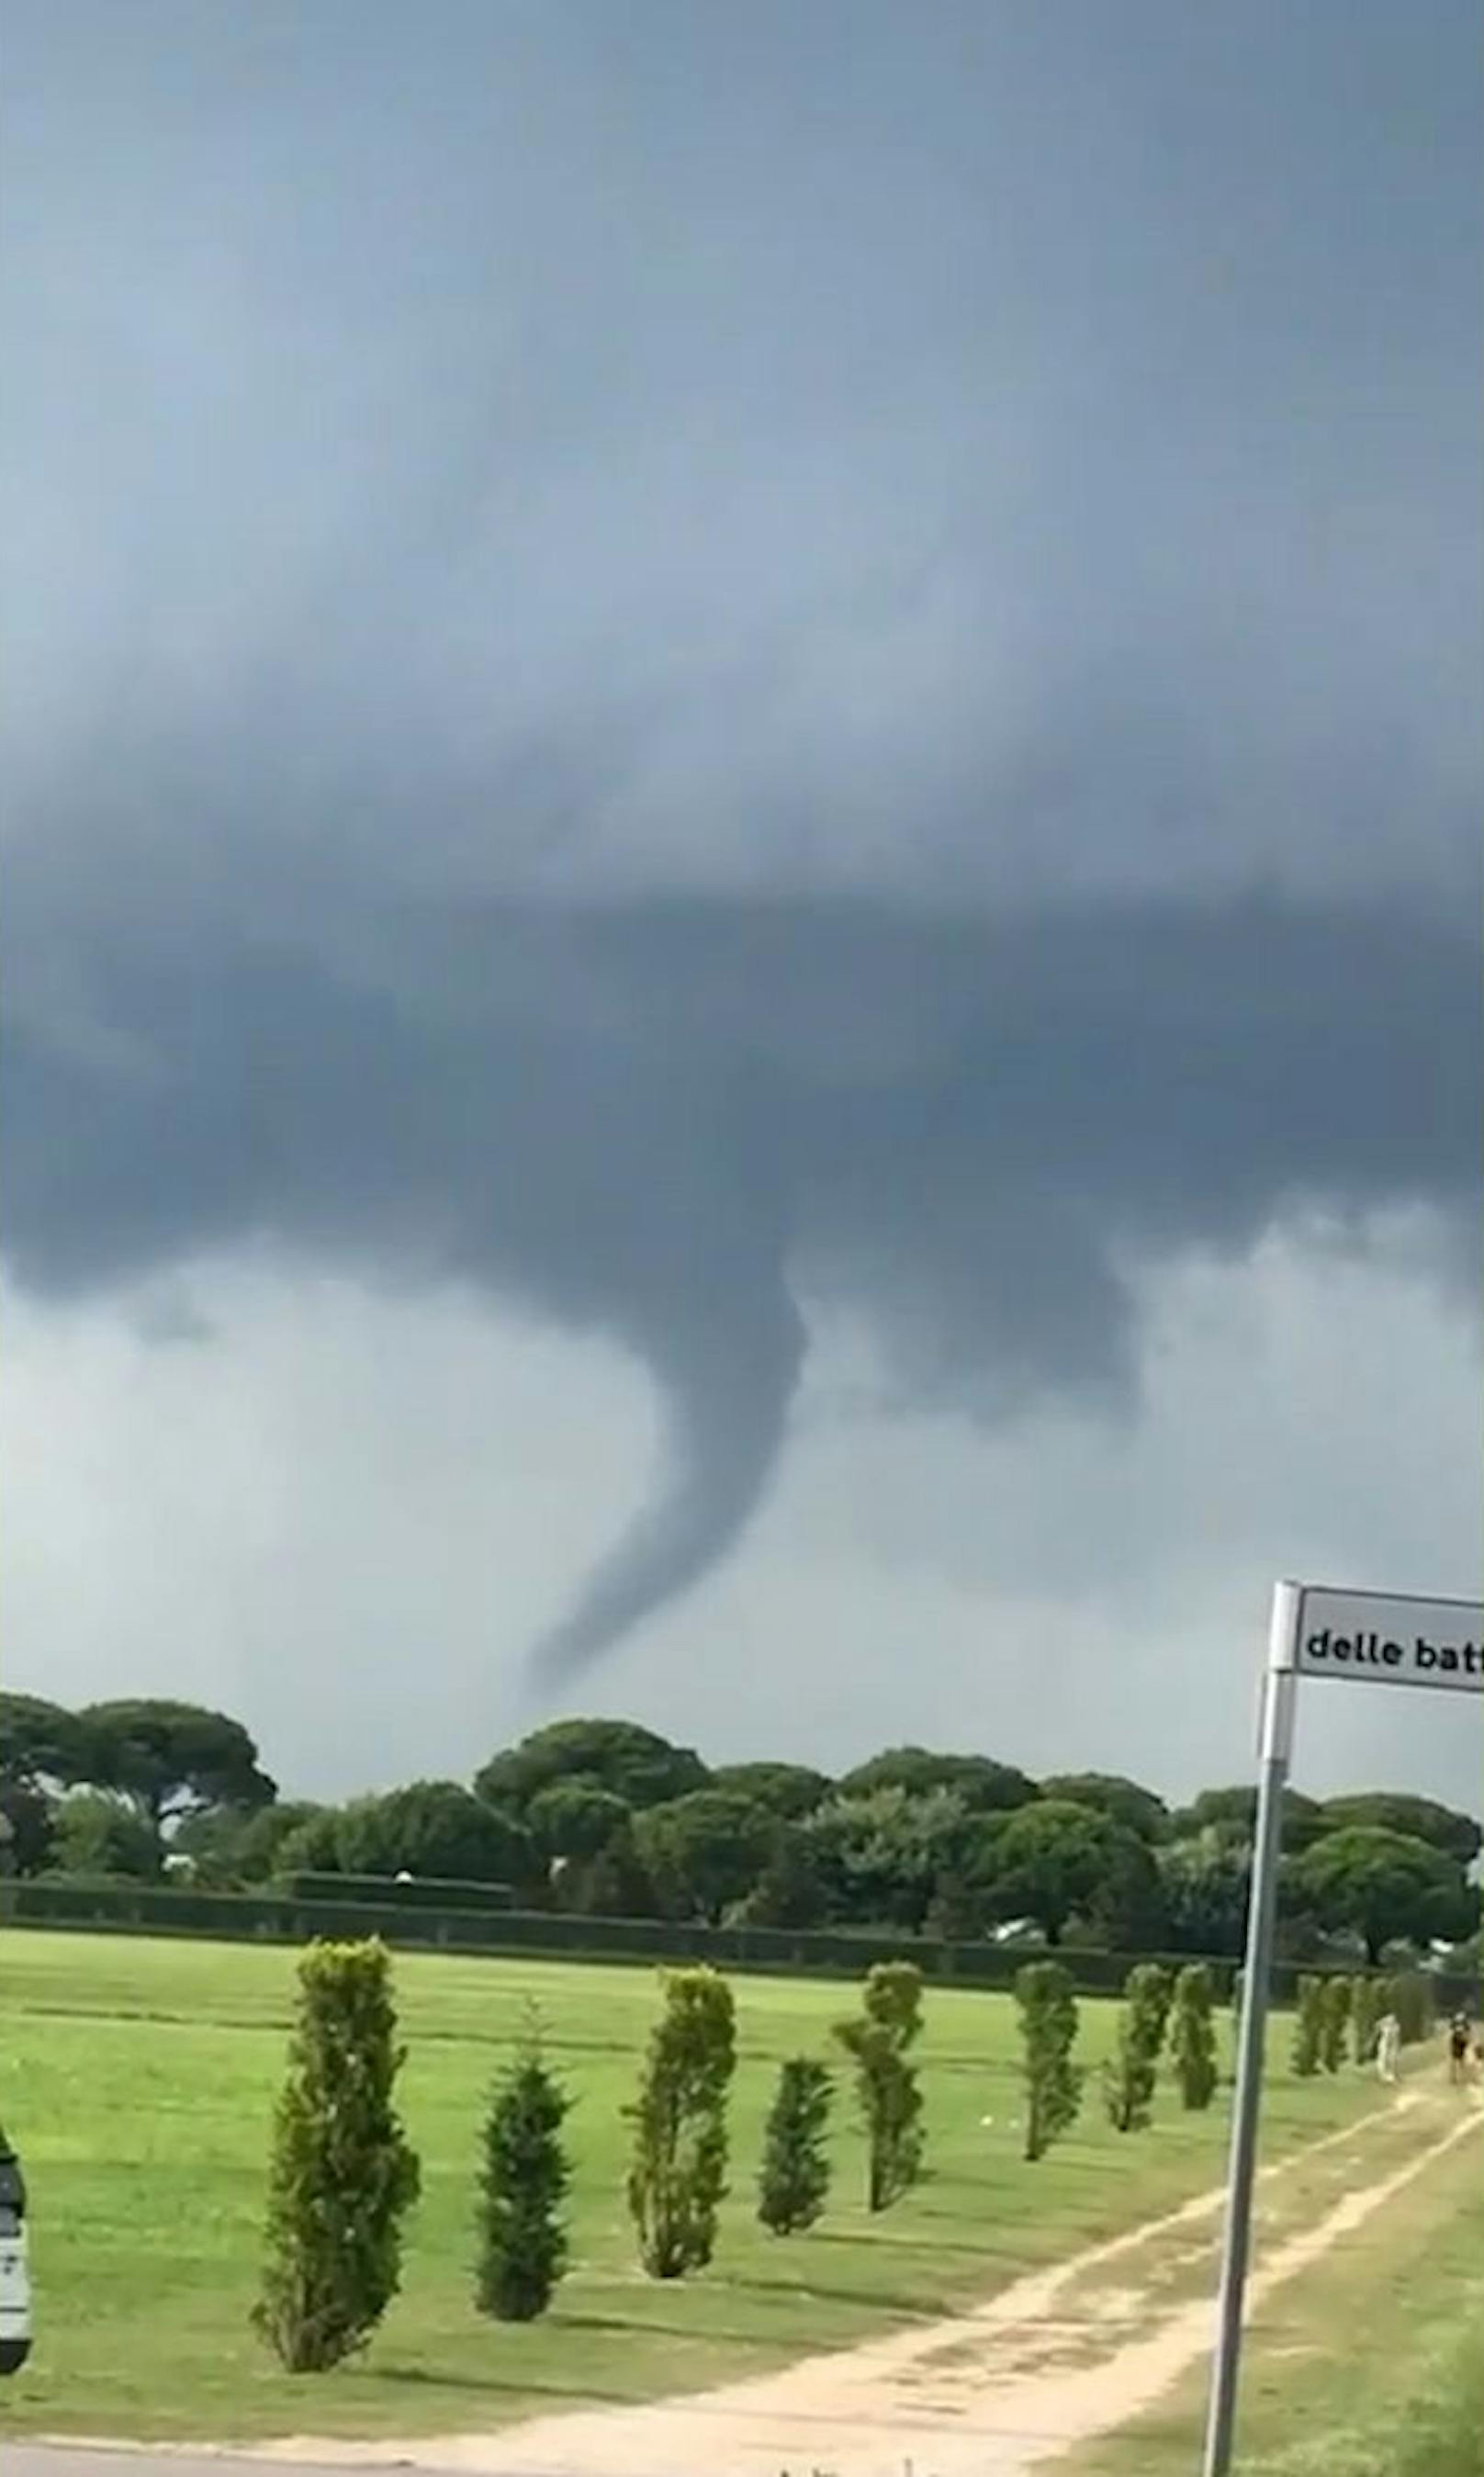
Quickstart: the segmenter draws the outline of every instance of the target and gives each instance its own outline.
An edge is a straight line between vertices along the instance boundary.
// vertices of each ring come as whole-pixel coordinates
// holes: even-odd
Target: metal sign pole
[[[1227,2477],[1231,2464],[1245,2291],[1249,2251],[1257,2139],[1281,1848],[1282,1798],[1293,1749],[1300,1587],[1286,1581],[1274,1587],[1265,1687],[1257,1807],[1218,2323],[1202,2477]]]

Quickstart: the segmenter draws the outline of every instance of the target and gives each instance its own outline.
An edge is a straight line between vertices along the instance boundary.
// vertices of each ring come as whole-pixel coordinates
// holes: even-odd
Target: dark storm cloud
[[[403,992],[328,976],[319,961],[238,940],[185,953],[110,951],[109,1021],[120,1041],[113,1065],[17,1030],[6,1053],[7,1252],[21,1278],[52,1289],[99,1286],[213,1247],[261,1238],[411,1280],[468,1279],[565,1322],[618,1337],[651,1365],[672,1414],[671,1483],[552,1641],[552,1659],[575,1664],[701,1571],[735,1539],[767,1481],[790,1411],[811,1302],[848,1302],[868,1318],[905,1394],[995,1416],[1049,1390],[1125,1394],[1138,1358],[1120,1274],[1127,1264],[1195,1243],[1241,1250],[1280,1214],[1313,1204],[1346,1214],[1412,1199],[1476,1212],[1481,1113],[1480,960],[1475,937],[1371,907],[1103,905],[958,926],[843,905],[768,907],[728,901],[560,916],[523,911],[432,924],[426,949],[464,1002],[437,1004],[419,974],[419,924],[403,919]]]
[[[0,242],[7,389],[5,1205],[0,1242],[25,1281],[63,1292],[260,1238],[428,1280],[455,1275],[624,1341],[653,1368],[672,1416],[668,1483],[549,1648],[576,1663],[724,1550],[767,1482],[818,1299],[863,1310],[902,1389],[999,1414],[1049,1388],[1128,1398],[1138,1353],[1120,1283],[1131,1258],[1203,1242],[1239,1249],[1300,1201],[1476,1210],[1480,1115],[1477,40],[1471,5],[1013,7],[607,8],[86,7],[7,0],[8,213]]]
[[[1182,0],[1057,6],[650,6],[620,24],[610,9],[261,2],[246,11],[8,0],[5,307],[8,831],[144,858],[167,879],[228,838],[279,856],[492,886],[936,882],[975,894],[1237,882],[1258,864],[1310,887],[1468,871],[1479,764],[1477,27],[1468,0],[1191,11]]]

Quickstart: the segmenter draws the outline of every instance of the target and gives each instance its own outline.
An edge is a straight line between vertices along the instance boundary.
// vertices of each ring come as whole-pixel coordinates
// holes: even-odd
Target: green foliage
[[[1144,2222],[1220,2180],[1219,2111],[1185,2118],[1162,2088],[1154,2136],[1119,2142],[1096,2104],[1035,2172],[1019,2166],[1017,2016],[1003,1998],[956,1989],[936,2018],[934,1981],[926,1977],[920,2060],[933,2179],[884,2216],[866,2222],[852,2075],[828,2035],[837,2014],[857,2010],[854,1982],[734,1978],[739,2025],[731,2184],[712,2269],[667,2287],[642,2276],[621,2195],[631,2129],[622,2116],[658,2000],[650,1970],[440,1957],[436,1965],[392,1962],[410,2062],[397,2087],[429,2194],[406,2239],[402,2291],[365,2355],[326,2379],[289,2375],[245,2330],[242,2286],[226,2273],[240,2232],[243,2164],[265,2166],[264,2040],[276,2086],[297,1956],[266,1942],[205,1943],[170,1937],[0,1932],[6,2121],[38,2183],[36,2240],[44,2244],[45,2379],[0,2387],[0,2477],[20,2477],[15,2442],[43,2429],[142,2436],[387,2436],[455,2431],[540,2384],[550,2407],[747,2377],[777,2347],[781,2321],[796,2351],[841,2343],[841,2287],[851,2289],[850,2329],[900,2320],[904,2297],[931,2315],[972,2307],[985,2287],[987,2239],[1004,2282]],[[534,1981],[540,1978],[547,2057],[580,2098],[564,2130],[574,2171],[567,2208],[572,2262],[546,2318],[527,2327],[490,2322],[474,2312],[474,2209],[485,2105]],[[836,2169],[824,2215],[807,2235],[773,2239],[755,2218],[763,2126],[782,2057],[820,2055],[837,2077],[830,2143]],[[1357,2095],[1341,2079],[1295,2084],[1280,2069],[1264,2111],[1274,2156],[1354,2119]],[[1412,2257],[1403,2252],[1367,2327],[1408,2340],[1392,2309]],[[780,2452],[758,2477],[809,2471],[811,2454]],[[158,2173],[138,2172],[138,2128],[153,2122]],[[1141,2461],[1136,2441],[1124,2477],[1156,2477],[1159,2437]],[[1472,2197],[1472,2161],[1460,2153],[1457,2195]],[[67,2110],[64,2146],[53,2135],[63,2076]],[[96,2318],[101,2281],[109,2290],[107,2345]],[[1443,2280],[1434,2300],[1447,2321],[1453,2301]],[[1340,2452],[1332,2477],[1362,2477]],[[1446,2455],[1429,2477],[1455,2477]],[[69,2219],[87,2241],[63,2241]],[[913,2269],[931,2258],[928,2289]]]
[[[872,2214],[886,2210],[919,2179],[922,2155],[921,2096],[915,2068],[906,2060],[920,2032],[922,1984],[920,1970],[909,1963],[887,1963],[873,1965],[865,1982],[861,2015],[838,2022],[834,2037],[854,2064],[868,2147],[868,2206]]]
[[[593,1860],[631,1825],[632,1810],[620,1796],[593,1782],[576,1778],[557,1781],[532,1797],[524,1812],[525,1824],[542,1860],[556,1859],[585,1864]]]
[[[1352,1980],[1350,1994],[1350,2020],[1352,2054],[1357,2064],[1365,2064],[1374,2060],[1379,2025],[1387,2010],[1385,1982],[1368,1974],[1359,1974]]]
[[[855,2066],[858,2091],[868,2141],[868,2209],[874,2214],[886,2210],[916,2183],[921,2167],[921,2095],[914,2069],[907,2064],[890,2031],[881,2024],[862,2017],[844,2019],[836,2026],[835,2037]]]
[[[132,1797],[158,1829],[203,1808],[222,1805],[252,1809],[272,1802],[276,1786],[260,1768],[256,1743],[242,1724],[220,1713],[173,1700],[127,1699],[90,1705],[76,1715],[81,1741],[79,1777]]]
[[[778,1846],[782,1827],[768,1809],[720,1789],[705,1789],[641,1813],[633,1824],[636,1853],[667,1914],[718,1923],[727,1907],[743,1896],[762,1874]]]
[[[509,1915],[514,1906],[510,1888],[506,1885],[433,1877],[347,1875],[332,1871],[306,1870],[289,1878],[283,1888],[285,1896],[298,1907],[314,1906],[341,1912],[348,1907],[435,1914],[445,1927],[453,1916],[467,1917],[469,1914]]]
[[[57,1808],[42,1787],[35,1782],[21,1778],[0,1779],[0,1873],[31,1878],[40,1874],[54,1862]]]
[[[1292,2070],[1300,2078],[1311,2078],[1319,2071],[1323,2054],[1326,2007],[1324,1981],[1316,1975],[1304,1975],[1298,1979],[1292,2051]]]
[[[724,2194],[727,2149],[725,2108],[736,2059],[735,2007],[728,1983],[710,1968],[697,1967],[665,1974],[663,2014],[651,2034],[638,2098],[629,2113],[634,2126],[634,2152],[627,2184],[628,2206],[637,2230],[641,2264],[651,2277],[670,2280],[708,2264],[714,2248],[718,2206]]]
[[[1113,1949],[1132,1954],[1164,1948],[1166,1928],[1163,1889],[1157,1853],[1146,1839],[1115,1821],[1110,1821],[1110,1842],[1103,1873],[1081,1911],[1091,1935],[1106,1941]]]
[[[52,1872],[64,1876],[116,1878],[144,1883],[160,1880],[163,1853],[158,1833],[150,1820],[131,1800],[97,1789],[81,1789],[63,1799],[55,1811],[49,1865]]]
[[[1430,1844],[1467,1868],[1478,1857],[1484,1838],[1479,1822],[1472,1816],[1422,1796],[1400,1792],[1371,1791],[1341,1795],[1325,1800],[1321,1811],[1325,1832],[1354,1828],[1379,1828]]]
[[[1387,2009],[1395,2014],[1399,2026],[1401,2041],[1405,2046],[1422,2043],[1433,2034],[1436,2010],[1434,1989],[1426,1973],[1417,1970],[1404,1970],[1394,1975],[1386,1982]]]
[[[877,1964],[868,1972],[862,2001],[867,2017],[886,2031],[904,2053],[917,2041],[921,2030],[922,1979],[920,1971],[914,1963],[897,1961]]]
[[[518,1904],[596,1918],[694,1920],[811,1932],[828,1923],[973,1942],[991,1920],[1024,1916],[1055,1946],[1070,1936],[1087,1951],[1236,1959],[1242,1948],[1256,1800],[1251,1786],[1208,1789],[1174,1816],[1138,1781],[1099,1772],[1053,1775],[1041,1785],[991,1759],[907,1746],[884,1750],[834,1784],[809,1765],[762,1760],[709,1770],[698,1755],[632,1721],[587,1718],[553,1723],[490,1759],[471,1792],[453,1782],[418,1783],[336,1810],[278,1801],[248,1732],[229,1716],[181,1702],[134,1698],[72,1713],[38,1695],[0,1693],[0,1876],[22,1882],[107,1866],[125,1880],[146,1880],[142,1840],[124,1851],[117,1829],[73,1821],[59,1844],[59,1791],[90,1787],[127,1796],[153,1826],[164,1850],[189,1856],[201,1889],[245,1889],[315,1874],[510,1884]],[[1411,1793],[1371,1791],[1317,1802],[1286,1790],[1278,1953],[1312,1965],[1334,1935],[1361,1937],[1371,1968],[1440,1939],[1476,1936],[1481,1899],[1464,1873],[1484,1834],[1473,1816]],[[692,1808],[702,1791],[726,1803]]]
[[[984,1932],[986,1905],[983,1893],[965,1871],[950,1866],[938,1875],[923,1925],[924,1936],[952,1944],[975,1941]]]
[[[403,2217],[416,2197],[420,2173],[394,2109],[394,2085],[403,2058],[397,2043],[388,1956],[378,1942],[312,1944],[300,1962],[298,2009],[287,2080],[276,2108],[263,2286],[253,2323],[289,2371],[323,2371],[365,2344],[398,2289]]]
[[[838,1794],[848,1799],[872,1795],[883,1789],[898,1789],[917,1799],[940,1790],[949,1792],[968,1811],[979,1814],[1007,1812],[1032,1802],[1038,1794],[1034,1782],[1016,1768],[977,1755],[939,1754],[913,1745],[887,1750],[855,1767],[839,1782]]]
[[[474,1778],[475,1792],[491,1804],[522,1814],[537,1794],[562,1779],[578,1779],[611,1791],[635,1811],[672,1801],[708,1786],[709,1774],[698,1755],[630,1720],[578,1718],[551,1723],[532,1733],[516,1747],[494,1755]]]
[[[662,1904],[641,1860],[630,1821],[619,1827],[591,1859],[568,1861],[554,1884],[555,1896],[560,1909],[591,1918],[615,1920],[657,1920]]]
[[[1057,1963],[1044,1962],[1022,1967],[1015,1980],[1015,1993],[1020,2015],[1026,2104],[1025,2158],[1032,2162],[1040,2160],[1075,2119],[1081,2104],[1083,2072],[1071,2060],[1079,2023],[1070,1974]]]
[[[1171,1841],[1158,1852],[1165,1939],[1171,1952],[1218,1958],[1235,1958],[1243,1950],[1250,1882],[1250,1851],[1234,1843],[1220,1826],[1206,1826],[1195,1834]]]
[[[1324,1979],[1321,2017],[1321,2061],[1326,2072],[1336,2073],[1345,2060],[1351,2004],[1351,1981],[1346,1977],[1332,1975]]]
[[[290,1826],[276,1844],[270,1864],[269,1882],[282,1885],[302,1874],[343,1872],[340,1857],[339,1832],[340,1809],[322,1808]]]
[[[1178,1811],[1171,1821],[1176,1839],[1192,1839],[1210,1830],[1231,1846],[1249,1849],[1254,1839],[1258,1792],[1253,1784],[1203,1790],[1188,1808]],[[1323,1834],[1325,1813],[1318,1802],[1288,1787],[1282,1796],[1282,1848],[1288,1854],[1299,1853]]]
[[[1214,1991],[1211,1971],[1204,1964],[1186,1964],[1175,1980],[1170,2039],[1171,2062],[1184,2109],[1195,2113],[1209,2108],[1219,2084],[1214,2015]]]
[[[1044,1799],[1077,1804],[1100,1813],[1145,1842],[1156,1845],[1170,1839],[1170,1817],[1167,1804],[1153,1792],[1123,1776],[1088,1772],[1048,1777],[1041,1783],[1041,1794]]]
[[[827,1896],[806,1837],[799,1827],[780,1822],[776,1847],[753,1887],[727,1911],[727,1924],[781,1929],[814,1929],[822,1922],[827,1913]]]
[[[171,1837],[171,1848],[192,1859],[192,1881],[204,1887],[230,1889],[260,1886],[272,1880],[280,1850],[290,1835],[318,1818],[326,1811],[309,1801],[277,1801],[253,1811],[231,1807],[206,1809],[186,1819]]]
[[[507,1884],[530,1878],[535,1864],[530,1834],[468,1790],[453,1782],[420,1781],[385,1794],[354,1800],[338,1814],[334,1838],[339,1869],[349,1875],[391,1877],[404,1870],[414,1876]]]
[[[76,1716],[57,1704],[36,1695],[0,1691],[0,1788],[13,1784],[56,1788],[75,1785],[88,1778],[85,1765],[83,1735]]]
[[[764,1807],[786,1822],[801,1822],[832,1794],[833,1784],[825,1775],[808,1766],[788,1762],[761,1760],[716,1767],[711,1776],[711,1786]]]
[[[251,1814],[235,1811],[236,1836],[227,1844],[238,1881],[248,1888],[264,1885],[274,1880],[281,1853],[290,1834],[304,1830],[328,1811],[314,1800],[277,1801]],[[180,1845],[189,1827],[183,1827],[175,1841]]]
[[[249,1887],[264,1885],[273,1880],[280,1853],[290,1833],[303,1829],[327,1812],[318,1802],[308,1800],[286,1800],[273,1803],[247,1814],[232,1810],[237,1835],[228,1844],[239,1882]],[[181,1843],[189,1827],[184,1826],[175,1839]]]
[[[191,1857],[200,1885],[233,1889],[312,1871],[515,1883],[527,1899],[595,1916],[684,1915],[799,1928],[833,1920],[972,1940],[987,1918],[1024,1914],[1056,1944],[1075,1921],[1084,1946],[1236,1958],[1241,1946],[1256,1794],[1250,1785],[1206,1790],[1175,1816],[1139,1782],[1097,1772],[1051,1776],[1042,1786],[988,1758],[893,1747],[854,1768],[835,1789],[810,1765],[765,1761],[708,1770],[697,1755],[631,1721],[584,1719],[555,1723],[490,1760],[475,1786],[507,1837],[497,1856],[490,1831],[468,1817],[468,1793],[454,1783],[419,1783],[339,1812],[277,1802],[248,1732],[229,1716],[185,1703],[136,1698],[71,1713],[37,1695],[0,1694],[0,1872],[27,1879],[74,1861],[55,1844],[57,1789],[88,1785],[128,1795],[172,1848]],[[1319,1803],[1286,1790],[1279,1951],[1297,1959],[1321,1952],[1325,1934],[1356,1933],[1374,1967],[1389,1946],[1476,1935],[1480,1897],[1463,1876],[1484,1835],[1473,1816],[1410,1792],[1363,1791]],[[651,1870],[628,1828],[635,1813],[675,1805],[707,1788],[806,1836],[775,1840],[746,1872],[742,1857],[692,1866],[699,1828]]]
[[[1350,1930],[1364,1940],[1368,1962],[1374,1967],[1388,1942],[1469,1931],[1470,1912],[1468,1889],[1461,1863],[1426,1842],[1378,1826],[1349,1826],[1327,1834],[1295,1861],[1289,1871],[1292,1895],[1310,1909],[1324,1928]]]
[[[960,1875],[982,1830],[958,1791],[943,1785],[917,1790],[904,1783],[886,1783],[831,1797],[802,1826],[808,1856],[823,1887],[829,1914],[850,1922],[921,1931],[944,1875]]]
[[[480,2196],[476,2301],[480,2311],[503,2321],[527,2322],[544,2314],[566,2266],[568,2247],[562,2209],[569,2187],[569,2171],[561,2138],[570,2100],[544,2064],[534,2020],[524,2046],[502,2077],[494,2093],[485,2130]]]
[[[1044,1800],[1019,1809],[997,1826],[984,1859],[983,1879],[992,1914],[1005,1920],[1024,1915],[1035,1920],[1052,1945],[1058,1944],[1072,1914],[1093,1908],[1115,1864],[1126,1854],[1130,1839],[1102,1814],[1067,1801]]]
[[[775,2234],[784,2236],[812,2226],[823,2212],[830,2180],[827,2130],[833,2096],[832,2079],[823,2063],[809,2057],[793,2057],[783,2062],[766,2128],[764,2159],[759,2181],[758,2218]]]
[[[1151,1971],[1146,2000],[1149,2004],[1156,2058],[1163,2051],[1169,2030],[1176,1988],[1176,1972],[1165,1964],[1141,1964]]]
[[[172,1937],[196,1936],[236,1943],[268,1938],[298,1942],[317,1935],[355,1937],[393,1932],[397,1944],[564,1958],[680,1962],[704,1957],[724,1968],[734,1964],[779,1972],[851,1974],[876,1944],[851,1932],[746,1925],[709,1929],[641,1916],[633,1906],[591,1916],[552,1907],[534,1912],[511,1909],[499,1887],[440,1887],[430,1881],[376,1884],[374,1911],[364,1882],[321,1876],[313,1900],[299,1896],[298,1883],[260,1893],[227,1892],[152,1883],[51,1878],[0,1878],[0,1920],[63,1926],[87,1923]],[[912,1947],[927,1978],[951,1977],[968,1986],[1010,1988],[1025,1949],[1000,1943],[947,1949],[929,1940]],[[1127,1961],[1096,1950],[1068,1948],[1064,1955],[1080,1996],[1111,1994],[1126,1973]],[[1446,1981],[1448,2007],[1473,2000],[1477,1987],[1464,1970]],[[1279,2002],[1291,1993],[1291,1972],[1276,1973]],[[390,1905],[397,1913],[393,1931],[385,1914]]]
[[[1172,1988],[1168,1973],[1156,1964],[1140,1964],[1129,1972],[1118,2028],[1115,2055],[1104,2067],[1104,2093],[1110,2121],[1119,2133],[1146,2129],[1151,2120],[1159,2057],[1164,2043]]]

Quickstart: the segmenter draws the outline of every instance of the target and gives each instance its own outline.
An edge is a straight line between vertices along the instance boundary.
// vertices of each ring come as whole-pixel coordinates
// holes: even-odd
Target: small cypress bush
[[[1197,1963],[1182,1966],[1175,1983],[1171,2035],[1171,2059],[1184,2108],[1188,2111],[1202,2111],[1209,2107],[1216,2093],[1219,2078],[1213,1981],[1208,1966]]]
[[[888,2031],[903,2053],[915,2043],[921,2030],[922,1975],[918,1967],[911,1962],[875,1964],[868,1973],[862,1995],[866,2015]]]
[[[1153,2052],[1157,2060],[1164,2051],[1170,2024],[1176,1986],[1176,1972],[1161,1964],[1143,1964],[1150,1972],[1146,1995],[1144,1999],[1149,2008]]]
[[[718,2207],[724,2195],[727,2154],[726,2099],[736,2063],[735,2006],[727,1981],[708,1966],[696,1966],[664,1974],[664,2010],[651,2035],[638,2098],[628,2113],[635,2129],[635,2146],[626,2190],[644,2269],[653,2277],[668,2280],[708,2264],[714,2251]]]
[[[1388,2009],[1397,2017],[1403,2045],[1422,2043],[1431,2036],[1435,2018],[1435,1996],[1432,1984],[1426,1973],[1417,1969],[1407,1969],[1396,1974],[1388,1982]]]
[[[821,2215],[828,2193],[830,2167],[826,2138],[833,2094],[831,2076],[822,2062],[800,2056],[783,2062],[766,2130],[764,2160],[759,2181],[758,2218],[780,2237],[810,2227]]]
[[[1075,2119],[1080,2107],[1084,2075],[1071,2060],[1079,2023],[1072,1980],[1062,1964],[1048,1962],[1026,1965],[1018,1973],[1014,1992],[1020,2011],[1027,2102],[1025,2158],[1038,2161]]]
[[[862,2016],[839,2022],[834,2035],[854,2064],[868,2146],[868,2208],[873,2214],[885,2211],[917,2182],[921,2166],[921,2097],[916,2075],[886,2027]]]
[[[1324,1979],[1322,1989],[1321,2040],[1321,2060],[1326,2073],[1337,2073],[1345,2059],[1351,2003],[1351,1984],[1347,1977],[1334,1975]]]
[[[1165,2037],[1170,1999],[1170,1985],[1166,1971],[1156,1964],[1140,1964],[1129,1972],[1119,2024],[1115,2055],[1103,2068],[1104,2095],[1111,2123],[1119,2133],[1147,2128],[1151,2120],[1159,2057]]]
[[[853,2062],[868,2142],[868,2208],[873,2214],[888,2209],[919,2179],[922,2156],[922,2100],[916,2071],[906,2058],[921,2028],[921,1974],[914,1964],[897,1963],[873,1965],[864,1985],[862,2014],[838,2023],[835,2038]]]
[[[1315,1975],[1304,1975],[1298,1979],[1292,2053],[1292,2069],[1300,2078],[1313,2077],[1320,2069],[1323,2049],[1325,2019],[1324,1981]]]
[[[300,1959],[297,2016],[287,2079],[276,2109],[269,2186],[265,2265],[253,2323],[289,2371],[323,2371],[365,2345],[399,2287],[402,2219],[417,2195],[420,2170],[396,2114],[393,2088],[404,2055],[397,2043],[388,1954],[380,1942],[314,1942]]]
[[[480,2198],[476,2301],[479,2311],[502,2321],[533,2321],[545,2311],[567,2264],[566,2233],[562,2213],[570,2179],[561,2136],[570,2100],[542,2061],[538,2031],[533,2021],[523,2046],[495,2089],[485,2129]]]

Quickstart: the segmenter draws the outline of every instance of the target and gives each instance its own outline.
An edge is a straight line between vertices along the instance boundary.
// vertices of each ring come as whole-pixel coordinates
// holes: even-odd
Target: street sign
[[[1295,1666],[1300,1675],[1479,1692],[1484,1690],[1484,1607],[1467,1602],[1359,1593],[1306,1586],[1300,1590],[1295,1627]]]
[[[1479,1692],[1484,1689],[1484,1604],[1364,1593],[1284,1581],[1274,1587],[1264,1688],[1259,1775],[1226,2214],[1203,2477],[1227,2477],[1231,2464],[1269,1993],[1274,1936],[1283,1791],[1292,1756],[1296,1694],[1299,1679],[1313,1677]]]

